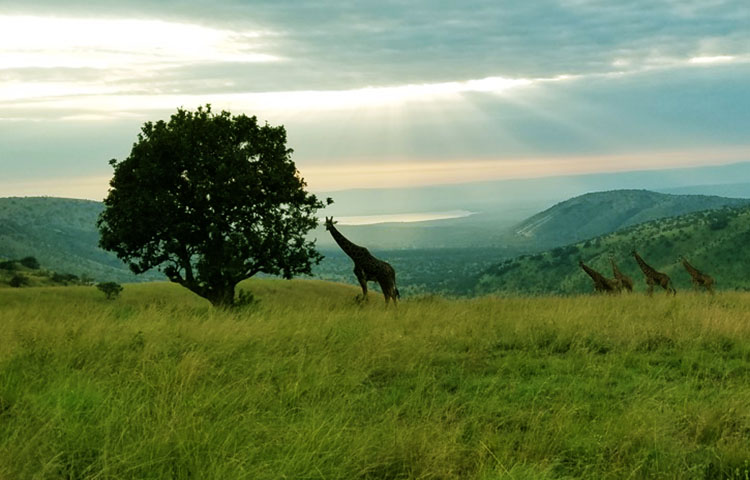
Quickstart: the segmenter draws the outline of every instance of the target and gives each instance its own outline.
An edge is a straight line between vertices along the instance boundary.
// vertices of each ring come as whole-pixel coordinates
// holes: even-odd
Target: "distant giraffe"
[[[610,261],[612,266],[613,274],[616,280],[620,283],[620,287],[625,289],[629,292],[633,292],[633,280],[628,276],[622,273],[617,266],[614,260],[614,258],[610,257]]]
[[[700,271],[694,267],[689,263],[685,257],[681,256],[680,259],[682,264],[689,274],[690,274],[694,290],[701,286],[705,287],[708,292],[712,294],[714,293],[713,288],[714,280],[711,276]]]
[[[583,261],[579,260],[579,265],[592,279],[594,283],[594,288],[596,292],[616,293],[620,290],[617,282],[605,277],[600,273],[583,263]]]
[[[350,241],[345,237],[335,228],[333,218],[326,217],[325,222],[325,229],[330,232],[336,242],[341,248],[354,262],[354,273],[360,283],[362,290],[362,300],[367,300],[367,281],[377,281],[381,288],[385,297],[386,305],[392,298],[395,305],[400,295],[396,285],[395,272],[391,265],[384,261],[378,259],[371,255],[367,248],[356,245]]]
[[[654,286],[657,285],[665,289],[669,293],[676,295],[676,291],[672,285],[671,278],[667,275],[657,271],[647,264],[638,254],[634,249],[632,254],[637,262],[645,277],[648,288],[648,295],[652,295]]]

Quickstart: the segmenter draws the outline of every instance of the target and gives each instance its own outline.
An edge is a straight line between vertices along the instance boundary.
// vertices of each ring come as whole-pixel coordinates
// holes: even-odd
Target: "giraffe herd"
[[[341,249],[354,261],[354,273],[359,282],[362,289],[361,301],[366,301],[368,289],[367,285],[368,281],[374,281],[379,284],[385,298],[386,306],[391,299],[396,305],[400,295],[396,285],[395,271],[390,264],[375,257],[364,247],[354,244],[336,229],[333,218],[325,217],[325,226]],[[630,277],[621,272],[616,263],[613,256],[609,256],[614,278],[609,278],[579,260],[579,266],[591,277],[595,291],[605,293],[618,293],[624,290],[632,293],[634,283]],[[665,273],[658,271],[649,265],[634,249],[631,253],[644,275],[647,286],[647,294],[651,296],[656,285],[662,288],[669,294],[676,295],[676,291],[669,276]],[[680,261],[690,276],[694,289],[702,287],[713,295],[714,278],[692,266],[685,257],[681,256]]]
[[[593,279],[595,292],[618,293],[624,290],[632,292],[633,288],[633,282],[631,278],[625,275],[618,269],[613,257],[610,257],[614,278],[610,279],[590,267],[579,261],[580,267]],[[658,271],[649,265],[634,249],[631,253],[644,275],[647,286],[647,293],[650,297],[653,293],[654,287],[658,286],[664,289],[669,294],[676,295],[676,291],[669,276],[665,273]],[[685,257],[680,256],[680,261],[691,278],[694,290],[702,287],[712,294],[714,293],[713,289],[714,279],[709,275],[699,270],[690,264]]]

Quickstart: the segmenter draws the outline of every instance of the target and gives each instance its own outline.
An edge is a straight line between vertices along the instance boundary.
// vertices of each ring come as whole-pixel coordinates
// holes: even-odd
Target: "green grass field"
[[[355,287],[316,281],[257,280],[246,283],[261,303],[231,312],[217,310],[177,286],[165,284],[126,285],[122,297],[109,302],[94,287],[0,288],[0,479],[281,479],[333,479],[750,478],[750,294],[725,292],[712,296],[681,292],[676,298],[663,295],[450,299],[431,297],[404,299],[397,309],[386,309],[379,295],[362,307],[354,302]]]

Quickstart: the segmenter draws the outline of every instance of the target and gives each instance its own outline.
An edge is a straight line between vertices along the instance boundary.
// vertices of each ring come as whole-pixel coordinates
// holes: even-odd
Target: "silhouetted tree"
[[[314,243],[305,239],[305,234],[317,225],[316,211],[325,204],[304,190],[306,186],[291,158],[292,150],[286,147],[286,132],[283,126],[258,125],[256,117],[232,116],[229,112],[213,113],[209,105],[194,112],[179,109],[168,121],[146,122],[128,157],[120,162],[113,159],[114,176],[98,222],[101,235],[100,246],[117,254],[137,274],[157,267],[172,281],[182,285],[218,306],[233,306],[236,284],[260,272],[291,278],[295,274],[310,273],[312,264],[318,263],[322,257],[314,248]]]
[[[36,258],[31,256],[28,256],[23,258],[18,262],[22,265],[30,269],[31,269],[35,270],[40,268],[40,265]]]
[[[119,296],[123,289],[121,285],[115,282],[103,282],[96,285],[96,288],[103,292],[108,300],[113,300]]]

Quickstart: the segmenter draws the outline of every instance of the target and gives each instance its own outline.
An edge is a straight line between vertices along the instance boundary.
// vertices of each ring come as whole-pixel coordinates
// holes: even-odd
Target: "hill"
[[[481,293],[565,294],[592,292],[592,281],[578,266],[579,258],[608,277],[613,276],[608,257],[613,256],[622,271],[634,279],[638,290],[645,290],[643,276],[629,252],[634,249],[653,267],[670,275],[678,290],[691,289],[690,278],[677,259],[682,255],[689,259],[692,264],[714,277],[718,289],[750,289],[750,278],[747,274],[747,266],[750,262],[750,251],[746,247],[750,239],[750,207],[729,207],[721,209],[694,213],[635,225],[616,232],[533,255],[525,255],[496,264],[481,274],[475,292]]]
[[[26,256],[33,256],[43,265],[55,271],[90,277],[98,281],[108,281],[131,282],[162,277],[155,274],[135,277],[114,254],[104,251],[98,247],[99,234],[95,223],[103,207],[102,202],[46,197],[25,197],[23,198],[0,198],[0,257],[9,258],[22,258]]]
[[[368,246],[373,253],[391,263],[398,273],[399,286],[403,294],[410,295],[426,292],[465,295],[473,293],[477,276],[498,261],[525,253],[534,253],[565,244],[565,239],[607,232],[623,224],[691,209],[703,209],[718,205],[748,202],[744,200],[702,196],[672,196],[643,191],[612,191],[578,197],[545,211],[547,222],[539,222],[541,213],[524,222],[526,236],[503,233],[508,231],[511,225],[505,217],[479,213],[468,217],[427,222],[339,227],[355,243]],[[135,277],[114,254],[99,249],[96,220],[103,207],[100,202],[42,197],[38,198],[0,198],[0,258],[21,258],[34,255],[47,269],[88,277],[96,281],[128,282],[163,279],[157,271]],[[316,276],[323,279],[355,282],[350,261],[331,240],[330,234],[321,227],[310,233],[326,257],[314,270]],[[391,249],[372,247],[379,244],[388,245]],[[617,213],[616,209],[625,209],[624,213]],[[432,248],[417,248],[428,244]]]
[[[27,287],[81,285],[92,283],[87,276],[79,277],[77,275],[52,271],[41,267],[33,256],[18,260],[0,259],[0,287]]]
[[[661,218],[677,216],[697,211],[713,209],[729,206],[738,206],[750,204],[750,200],[700,195],[672,195],[643,190],[616,190],[614,191],[590,193],[567,200],[529,218],[513,228],[514,235],[519,241],[530,242],[540,247],[565,245],[615,231],[625,227]]]
[[[720,292],[715,297],[687,294],[645,300],[642,295],[450,300],[437,297],[412,298],[388,310],[375,295],[367,305],[354,303],[355,287],[316,281],[261,280],[243,283],[260,301],[253,308],[219,310],[179,286],[161,283],[129,284],[117,300],[109,301],[92,287],[0,289],[0,478],[131,478],[258,479],[275,478],[488,480],[493,479],[626,478],[746,478],[750,470],[748,395],[750,391],[750,325],[747,321],[748,293]]]

